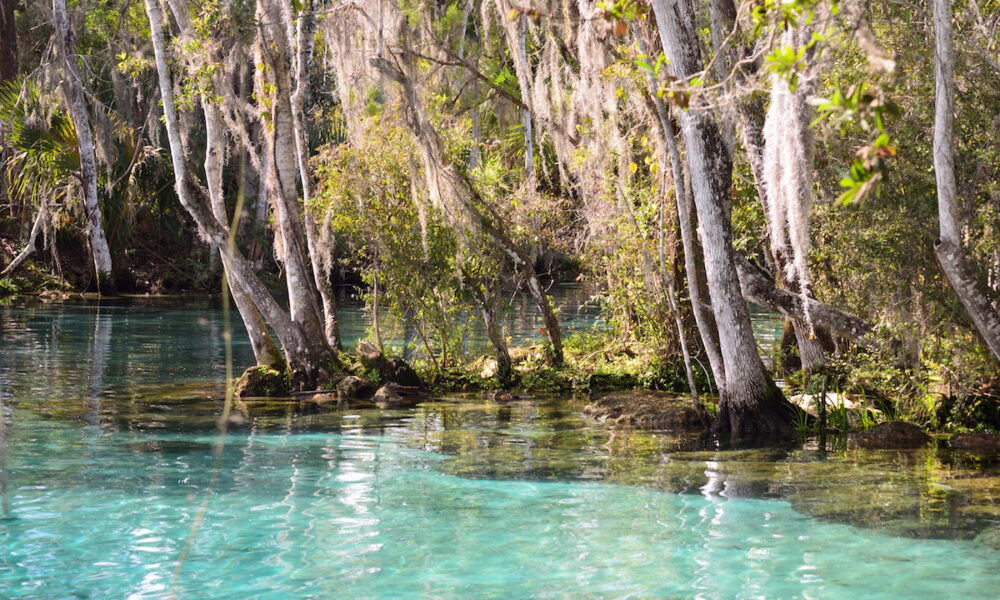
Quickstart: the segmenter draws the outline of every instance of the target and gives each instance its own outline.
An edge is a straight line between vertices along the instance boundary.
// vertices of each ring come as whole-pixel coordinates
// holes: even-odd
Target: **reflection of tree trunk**
[[[952,14],[950,0],[933,0],[936,39],[935,52],[935,121],[933,147],[939,214],[940,235],[935,244],[935,251],[943,270],[978,331],[996,358],[1000,359],[1000,318],[983,285],[979,282],[967,261],[963,250],[954,166],[952,125],[954,110],[954,60],[952,42]]]
[[[101,395],[104,390],[104,380],[109,354],[113,320],[111,315],[107,314],[102,315],[99,306],[95,315],[95,325],[88,379],[88,386],[86,396],[86,408],[83,419],[89,426],[99,426],[101,418]]]
[[[5,409],[3,385],[0,381],[0,511],[0,517],[5,518],[10,518],[10,512],[6,452],[7,445],[6,438],[6,413]]]
[[[58,40],[57,49],[65,70],[63,89],[67,99],[77,139],[83,185],[83,200],[86,218],[86,233],[91,249],[99,293],[112,295],[116,294],[110,253],[103,226],[98,200],[97,172],[93,139],[87,105],[85,99],[82,79],[77,61],[75,36],[69,26],[66,10],[65,0],[53,0],[54,21]]]

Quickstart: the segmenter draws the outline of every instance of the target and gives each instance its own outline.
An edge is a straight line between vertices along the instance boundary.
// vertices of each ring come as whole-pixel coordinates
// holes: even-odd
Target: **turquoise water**
[[[389,435],[373,435],[358,428],[337,433],[238,432],[229,436],[220,467],[221,474],[196,541],[183,570],[179,591],[184,597],[279,598],[440,598],[811,597],[996,597],[998,556],[965,542],[908,540],[815,521],[794,512],[784,502],[669,493],[623,485],[484,480],[454,477],[441,472],[442,455],[409,449]],[[39,418],[15,410],[8,462],[12,475],[12,519],[1,524],[0,587],[8,598],[157,598],[168,592],[176,560],[212,476],[211,436],[113,433]]]
[[[999,521],[981,492],[997,497],[998,465],[938,451],[819,453],[811,446],[755,451],[721,451],[705,441],[644,432],[610,432],[580,416],[583,401],[537,397],[503,405],[468,396],[432,397],[411,410],[385,411],[361,403],[337,412],[313,412],[289,401],[236,406],[217,460],[223,348],[214,340],[222,321],[213,308],[109,306],[0,307],[0,397],[4,403],[1,464],[5,466],[10,517],[0,521],[0,598],[347,598],[995,598],[1000,580],[1000,552],[971,540],[978,532]],[[195,521],[201,522],[175,586],[172,578]],[[979,476],[980,488],[960,487]],[[246,357],[247,347],[240,341],[236,355]]]

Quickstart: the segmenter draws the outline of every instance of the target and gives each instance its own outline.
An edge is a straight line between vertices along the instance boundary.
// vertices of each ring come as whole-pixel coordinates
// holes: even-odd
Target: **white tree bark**
[[[692,311],[702,344],[709,361],[713,377],[720,388],[725,386],[725,372],[718,344],[718,334],[708,305],[702,301],[696,261],[697,252],[696,247],[697,242],[692,224],[692,209],[687,192],[680,154],[676,143],[674,127],[670,121],[668,110],[662,98],[657,92],[660,87],[655,75],[649,71],[648,76],[666,150],[666,159],[670,162],[685,262],[685,271]],[[678,308],[674,308],[690,386],[694,389],[694,378]],[[641,53],[648,57],[649,53],[642,31],[633,22],[632,31]],[[661,211],[661,235],[660,262],[664,263],[662,243],[663,216]],[[677,304],[676,295],[671,281],[672,304]],[[697,402],[697,393],[693,390],[693,395]],[[661,265],[666,279],[665,268]]]
[[[309,81],[308,62],[311,41],[314,36],[310,24],[312,17],[308,12],[311,8],[311,2],[300,11],[295,28],[296,33],[294,47],[296,51],[295,63],[296,69],[296,85],[290,100],[295,138],[295,155],[301,182],[305,231],[308,250],[315,286],[319,293],[321,302],[324,332],[328,343],[332,348],[342,349],[336,303],[327,273],[321,270],[316,236],[318,234],[311,207],[311,198],[312,190],[304,110]]]
[[[789,430],[793,411],[767,373],[754,340],[747,306],[742,296],[733,256],[729,207],[731,190],[731,162],[718,122],[705,110],[693,106],[679,115],[688,152],[693,194],[698,217],[706,271],[714,316],[717,324],[726,379],[720,395],[719,417],[715,426],[719,431],[728,431],[737,436]],[[666,55],[676,77],[683,80],[702,70],[698,38],[690,4],[679,0],[653,0],[652,4]]]
[[[220,224],[224,225],[228,223],[228,217],[225,205],[222,181],[222,169],[225,150],[221,119],[218,108],[208,99],[203,97],[202,101],[206,130],[206,144],[205,169],[212,212]],[[224,263],[224,271],[231,295],[244,323],[258,365],[273,366],[281,363],[281,355],[259,312],[229,268],[225,266],[227,250],[219,249],[220,255]],[[234,243],[230,230],[230,243]]]
[[[111,257],[99,207],[98,198],[97,173],[93,135],[79,67],[77,62],[75,37],[68,23],[65,0],[53,0],[53,10],[58,52],[64,67],[63,89],[69,105],[69,110],[77,137],[83,186],[83,201],[86,220],[86,233],[90,246],[99,293],[112,295],[116,294]]]
[[[956,181],[954,169],[953,125],[954,103],[954,58],[952,36],[952,16],[950,0],[933,0],[935,31],[935,119],[933,145],[934,164],[937,188],[940,235],[935,244],[935,250],[943,270],[978,331],[996,358],[1000,359],[1000,318],[984,287],[968,264],[963,250]]]
[[[525,165],[526,175],[531,181],[534,171],[534,147],[532,124],[532,112],[526,109],[522,111],[522,123],[524,132],[525,150]],[[518,51],[520,58],[520,62],[524,67],[526,74],[529,69],[528,65],[526,48],[527,16],[522,13],[520,18],[519,41]],[[525,87],[522,91],[522,96],[529,96],[531,92],[529,87]]]
[[[281,239],[281,258],[284,268],[290,315],[310,339],[316,339],[317,332],[325,342],[322,313],[316,300],[316,284],[310,262],[298,197],[296,163],[296,138],[292,102],[290,38],[294,37],[290,4],[279,0],[259,0],[257,10],[262,39],[258,45],[268,69],[257,71],[262,80],[257,93],[266,94],[264,83],[271,85],[270,102],[271,126],[265,129],[265,143],[270,154],[271,170],[263,175],[269,179],[269,191]]]
[[[6,277],[15,271],[36,249],[36,242],[38,234],[42,231],[45,219],[48,217],[47,204],[44,199],[40,202],[37,214],[25,246],[22,250],[0,273],[0,278]]]
[[[174,102],[172,81],[167,61],[167,49],[163,33],[163,22],[158,0],[145,0],[154,52],[175,181],[175,188],[181,204],[194,220],[203,236],[222,252],[224,264],[273,330],[281,342],[288,365],[292,372],[293,383],[302,386],[314,385],[324,366],[323,340],[311,340],[299,326],[280,307],[256,275],[251,265],[235,246],[229,244],[229,231],[212,213],[196,184],[191,180],[187,170],[181,144],[181,131]]]

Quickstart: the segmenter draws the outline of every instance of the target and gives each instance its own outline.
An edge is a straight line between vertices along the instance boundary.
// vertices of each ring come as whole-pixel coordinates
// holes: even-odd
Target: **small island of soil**
[[[676,431],[690,431],[703,430],[704,426],[694,408],[690,406],[689,401],[663,392],[643,390],[610,393],[584,407],[584,413],[602,422],[631,426],[637,428]]]

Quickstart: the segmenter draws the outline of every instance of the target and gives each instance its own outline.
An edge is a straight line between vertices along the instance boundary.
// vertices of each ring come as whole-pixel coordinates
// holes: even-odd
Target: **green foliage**
[[[800,21],[811,22],[815,16],[816,9],[824,5],[823,0],[761,0],[753,4],[751,12],[751,18],[755,26],[754,36],[760,35],[762,27],[769,24],[779,29],[783,29],[790,25]],[[839,13],[839,0],[831,0],[830,7],[834,14]]]
[[[366,93],[364,114],[368,117],[374,117],[381,114],[383,112],[385,103],[385,96],[380,88],[372,86]]]
[[[319,182],[313,207],[318,221],[328,223],[337,245],[328,252],[347,256],[349,266],[358,269],[368,286],[365,297],[371,308],[377,302],[400,323],[410,323],[416,328],[425,352],[433,360],[440,355],[442,363],[448,363],[460,349],[460,330],[457,317],[465,306],[459,266],[456,262],[458,243],[451,229],[445,225],[437,208],[426,204],[411,178],[420,174],[412,169],[417,159],[408,135],[388,117],[369,118],[363,145],[325,146],[316,160],[316,172]],[[377,284],[380,295],[374,296]]]
[[[839,203],[846,204],[862,201],[869,193],[879,198],[881,191],[881,183],[888,171],[888,160],[896,155],[896,150],[890,143],[890,138],[886,130],[888,117],[900,115],[900,109],[895,103],[885,98],[885,89],[865,82],[849,87],[846,91],[841,89],[839,83],[835,81],[829,98],[819,98],[815,102],[819,114],[813,125],[825,122],[839,129],[842,136],[847,134],[849,129],[858,128],[869,136],[871,141],[858,149],[848,171],[840,180],[839,184],[844,190],[838,198]]]
[[[808,47],[804,46],[797,48],[785,45],[775,49],[765,60],[767,66],[770,71],[788,80],[789,89],[795,91],[797,84],[798,72],[804,68],[806,48]]]

